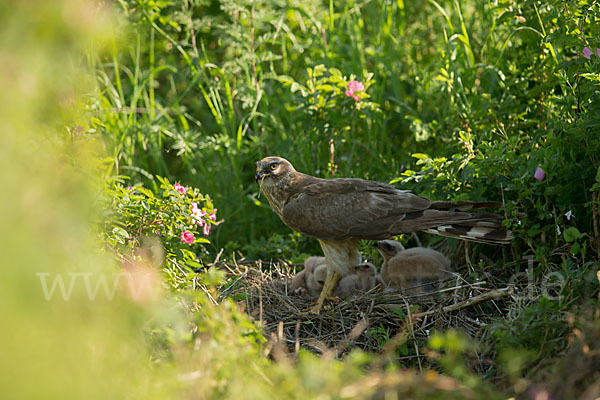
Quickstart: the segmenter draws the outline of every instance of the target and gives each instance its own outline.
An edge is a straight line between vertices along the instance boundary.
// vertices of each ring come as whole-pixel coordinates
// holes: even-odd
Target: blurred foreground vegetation
[[[598,342],[600,332],[597,271],[600,242],[598,211],[600,184],[600,7],[588,1],[347,1],[114,1],[41,1],[0,3],[0,170],[2,195],[0,215],[4,271],[0,292],[4,307],[0,340],[7,352],[0,373],[0,398],[212,397],[439,398],[532,398],[549,393],[552,398],[594,398],[600,396]],[[500,200],[516,240],[505,250],[480,246],[472,248],[465,278],[475,280],[490,274],[507,285],[516,272],[525,275],[533,287],[551,283],[553,290],[532,291],[536,296],[517,295],[504,317],[472,339],[458,332],[433,332],[423,349],[436,368],[422,373],[386,356],[352,351],[341,359],[301,351],[297,360],[272,352],[259,326],[221,289],[230,287],[235,278],[207,265],[220,257],[296,261],[319,252],[313,241],[290,232],[264,202],[253,179],[255,161],[267,155],[285,156],[301,171],[324,177],[359,177],[387,181],[434,199]],[[366,85],[358,100],[344,93],[351,79]],[[476,353],[487,357],[485,373],[475,374]],[[533,178],[538,167],[546,173],[543,179]],[[441,240],[423,235],[426,245]]]

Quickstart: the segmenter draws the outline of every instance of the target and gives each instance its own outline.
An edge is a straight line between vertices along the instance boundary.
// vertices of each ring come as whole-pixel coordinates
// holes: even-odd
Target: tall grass
[[[315,121],[308,117],[302,99],[281,85],[279,77],[288,76],[301,83],[307,79],[307,68],[321,63],[341,70],[346,75],[361,75],[363,70],[375,72],[375,84],[370,95],[383,103],[385,117],[369,118],[336,140],[336,158],[342,176],[359,175],[385,180],[393,177],[409,159],[407,148],[412,141],[405,114],[412,106],[406,104],[403,83],[408,71],[406,50],[411,41],[402,34],[406,26],[420,25],[419,16],[428,14],[429,10],[420,6],[410,12],[413,18],[409,21],[403,5],[378,2],[365,5],[349,3],[340,8],[323,6],[320,2],[303,2],[282,8],[268,1],[253,6],[224,1],[216,15],[211,15],[211,29],[200,29],[207,16],[198,22],[193,18],[213,8],[180,6],[180,21],[169,20],[175,11],[172,7],[134,8],[135,3],[121,3],[138,24],[131,36],[131,53],[94,66],[102,88],[102,103],[97,111],[103,115],[101,129],[113,143],[116,166],[125,174],[147,181],[152,174],[161,174],[189,181],[214,196],[226,220],[215,241],[219,246],[232,239],[243,243],[275,231],[282,231],[280,224],[258,197],[258,191],[252,180],[254,162],[267,154],[279,154],[290,159],[301,170],[316,174],[326,174],[330,137],[311,129]],[[386,22],[380,25],[364,23],[366,19]],[[373,46],[382,46],[381,54],[376,53]]]
[[[589,12],[578,14],[577,8],[556,0],[541,3],[487,2],[430,1],[422,4],[399,1],[335,2],[307,1],[282,3],[271,1],[166,4],[131,0],[118,2],[131,22],[124,52],[108,54],[92,63],[102,89],[96,108],[98,129],[111,143],[117,172],[154,186],[154,173],[193,184],[213,197],[226,223],[221,225],[212,238],[217,249],[229,242],[245,244],[274,233],[289,233],[260,197],[253,181],[254,161],[273,153],[289,158],[300,171],[329,177],[331,154],[329,143],[333,139],[336,176],[357,176],[386,181],[405,176],[404,186],[437,198],[501,199],[500,185],[515,180],[525,184],[521,177],[534,166],[531,158],[505,154],[524,154],[526,146],[540,145],[549,133],[573,127],[573,100],[578,104],[577,116],[590,105],[594,93],[574,88],[583,82],[572,73],[579,64],[577,53],[594,35]],[[381,112],[348,114],[338,126],[311,110],[311,99],[294,89],[310,80],[308,71],[320,64],[337,69],[346,77],[372,73],[374,82],[367,92]],[[572,190],[585,191],[594,182],[596,142],[582,155],[559,155],[565,164],[582,157],[590,164],[582,184]],[[573,34],[562,27],[585,23],[585,36]],[[483,175],[495,177],[496,183],[480,185],[476,181]],[[588,131],[598,123],[591,121],[576,128]],[[542,153],[534,161],[544,165]],[[510,200],[520,201],[511,193],[506,194]],[[410,156],[415,153],[428,155],[424,158]],[[527,202],[516,207],[522,212]]]

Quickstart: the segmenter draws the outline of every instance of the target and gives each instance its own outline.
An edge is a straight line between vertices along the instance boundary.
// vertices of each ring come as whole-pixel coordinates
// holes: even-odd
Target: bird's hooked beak
[[[262,171],[262,163],[257,161],[256,166],[255,181],[258,182],[263,179],[264,175]]]

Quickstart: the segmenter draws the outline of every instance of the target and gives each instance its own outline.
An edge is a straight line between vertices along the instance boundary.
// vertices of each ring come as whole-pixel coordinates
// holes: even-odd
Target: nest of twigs
[[[513,293],[511,287],[496,288],[484,281],[470,283],[457,273],[434,291],[412,294],[397,290],[381,290],[377,288],[367,293],[337,302],[327,301],[319,316],[308,312],[316,300],[294,294],[291,285],[291,280],[299,268],[285,263],[265,263],[259,262],[238,266],[242,284],[237,286],[236,292],[245,294],[247,312],[262,325],[266,335],[274,343],[285,344],[285,352],[297,352],[301,348],[320,353],[332,352],[336,357],[353,347],[372,352],[393,351],[398,345],[408,345],[411,349],[405,358],[420,362],[421,356],[419,349],[429,337],[431,330],[444,330],[452,328],[462,331],[474,338],[485,328],[492,318],[505,312],[500,299]]]

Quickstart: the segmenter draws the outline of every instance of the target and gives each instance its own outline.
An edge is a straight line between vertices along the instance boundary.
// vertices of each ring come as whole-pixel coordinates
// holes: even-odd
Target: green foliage
[[[380,326],[371,328],[365,332],[366,335],[370,335],[376,338],[381,347],[390,340],[392,336],[389,328],[384,326],[380,324]],[[399,347],[400,351],[406,351],[406,345],[404,344]]]
[[[218,248],[234,238],[245,245],[284,228],[262,200],[252,180],[254,162],[269,153],[288,157],[299,170],[322,176],[361,176],[385,181],[400,176],[402,186],[439,199],[505,199],[506,210],[524,247],[521,251],[533,251],[544,260],[552,248],[562,241],[555,226],[564,231],[574,223],[581,232],[589,231],[591,205],[586,197],[598,166],[598,140],[592,132],[598,127],[597,77],[599,62],[595,54],[588,61],[580,55],[584,45],[595,49],[597,7],[554,0],[539,4],[531,0],[520,6],[513,2],[462,4],[449,1],[418,4],[372,1],[361,5],[351,2],[329,7],[320,2],[282,3],[264,0],[257,2],[166,2],[120,1],[121,7],[134,24],[130,30],[129,52],[114,53],[109,63],[93,63],[102,91],[94,107],[99,114],[94,129],[113,142],[115,165],[136,179],[151,184],[150,173],[188,181],[214,197],[227,221],[237,221],[223,226],[213,237]],[[357,101],[344,94],[348,82],[359,77],[365,85]],[[548,173],[546,180],[537,183],[532,176],[538,166]],[[585,200],[573,202],[570,193],[581,193]],[[565,221],[564,214],[570,211],[577,219]]]
[[[538,359],[544,356],[548,356],[562,349],[564,343],[561,339],[567,331],[563,313],[559,302],[550,300],[548,298],[542,297],[537,301],[522,309],[516,318],[503,324],[503,329],[496,330],[495,334],[498,341],[495,348],[500,351],[515,349],[523,349],[532,353]]]
[[[296,232],[286,235],[274,234],[268,237],[262,237],[250,244],[246,244],[242,246],[238,243],[230,242],[226,247],[229,254],[237,250],[244,256],[252,260],[263,260],[267,261],[284,259],[297,263],[303,263],[305,259],[311,255],[314,245],[308,238]]]
[[[209,196],[201,194],[197,188],[185,187],[179,184],[172,185],[166,178],[156,177],[161,184],[162,193],[158,195],[152,191],[141,186],[130,186],[126,187],[110,182],[104,192],[106,214],[100,224],[100,237],[114,253],[121,257],[127,256],[135,259],[139,252],[144,246],[144,241],[150,238],[160,239],[160,247],[166,254],[160,254],[158,264],[167,263],[166,269],[172,271],[183,268],[192,271],[204,268],[195,250],[197,244],[210,244],[208,236],[212,227],[217,224],[216,210]],[[201,254],[206,254],[207,250],[203,247],[197,251]]]
[[[378,105],[366,100],[370,97],[367,93],[368,88],[375,82],[371,81],[374,74],[364,71],[362,79],[357,81],[353,74],[348,79],[342,75],[341,71],[335,68],[326,69],[325,65],[321,64],[307,70],[308,79],[303,85],[286,77],[279,77],[285,87],[289,86],[292,93],[298,92],[303,99],[304,103],[299,110],[311,117],[306,122],[310,125],[305,128],[312,130],[311,134],[322,134],[330,136],[349,134],[357,128],[357,124],[360,120],[364,120],[373,111],[378,111]],[[351,82],[362,82],[362,89],[356,91],[348,89]]]
[[[598,8],[593,6],[555,1],[542,4],[530,1],[518,8],[508,1],[485,9],[477,6],[472,18],[491,21],[489,30],[480,35],[480,48],[471,49],[472,42],[465,40],[464,16],[455,2],[454,8],[461,26],[461,33],[455,33],[451,13],[437,3],[433,2],[446,19],[446,50],[441,54],[442,64],[431,90],[439,93],[438,103],[449,108],[438,108],[429,125],[423,125],[421,116],[413,124],[421,136],[424,132],[443,132],[452,141],[443,157],[415,154],[417,169],[404,171],[396,181],[434,198],[452,197],[458,199],[503,199],[512,229],[519,239],[514,246],[518,252],[531,253],[544,263],[548,262],[553,249],[565,243],[572,243],[572,254],[580,254],[586,245],[581,242],[574,243],[574,232],[592,230],[592,203],[588,193],[594,182],[594,174],[599,163],[597,156],[600,143],[595,132],[600,124],[598,102],[599,87],[581,78],[598,72],[600,64],[597,56],[586,61],[581,52],[597,35]],[[546,178],[539,182],[532,177],[539,166],[546,172]],[[477,27],[475,19],[465,26]]]
[[[190,0],[182,1],[116,0],[117,13],[90,2],[38,1],[0,5],[0,117],[2,188],[9,195],[0,208],[1,235],[7,267],[0,288],[3,304],[9,305],[0,339],[7,351],[0,390],[4,397],[75,397],[310,398],[319,397],[502,398],[473,372],[469,360],[476,345],[456,331],[431,335],[428,354],[447,376],[398,370],[395,363],[382,370],[377,356],[354,351],[341,360],[300,352],[296,361],[264,355],[278,344],[267,343],[260,328],[226,292],[235,278],[216,268],[203,268],[221,248],[253,258],[301,261],[319,250],[315,241],[289,231],[261,198],[253,178],[255,161],[269,154],[287,157],[301,171],[324,177],[361,177],[386,181],[436,199],[501,200],[515,239],[497,282],[510,283],[509,272],[522,270],[522,256],[535,256],[529,272],[532,286],[547,284],[545,293],[510,297],[507,315],[481,336],[492,359],[488,375],[519,383],[530,366],[560,355],[567,347],[572,315],[593,320],[584,304],[597,305],[597,213],[599,188],[600,62],[600,10],[594,2],[557,0],[446,1],[412,2],[375,0],[361,2]],[[134,283],[144,272],[150,301],[115,283],[112,298],[91,298],[86,278],[122,276]],[[40,273],[50,277],[82,276],[87,285],[74,285],[69,301],[56,295],[48,301],[40,287]],[[395,334],[380,326],[366,331],[384,346]],[[407,339],[394,351],[401,356],[413,354],[414,344]],[[118,256],[118,264],[99,249],[97,230],[106,246]],[[350,81],[360,80],[365,87],[347,95]],[[215,203],[225,223],[209,232],[217,224]],[[194,233],[193,244],[182,241],[183,232]],[[170,181],[182,182],[189,187],[183,194]],[[81,71],[83,59],[96,85]],[[545,170],[545,179],[534,179],[536,168]],[[132,188],[123,187],[124,176],[131,177]],[[472,274],[487,273],[481,262]],[[160,289],[164,283],[173,289],[167,296]],[[114,36],[110,26],[118,26],[122,36]]]
[[[481,2],[435,1],[416,3],[379,1],[328,3],[317,1],[221,1],[157,2],[126,0],[118,2],[129,24],[123,51],[90,60],[100,88],[91,107],[97,114],[91,129],[107,140],[107,147],[114,156],[114,169],[158,193],[155,174],[192,183],[215,200],[226,222],[211,237],[215,250],[225,247],[227,255],[237,250],[247,257],[268,260],[280,258],[301,262],[305,255],[319,253],[317,243],[289,231],[260,196],[253,180],[254,162],[268,154],[286,156],[298,170],[322,177],[356,176],[388,182],[438,200],[502,200],[508,226],[515,236],[505,274],[496,277],[499,282],[511,283],[510,271],[523,271],[523,257],[534,256],[531,281],[539,285],[560,274],[564,280],[556,301],[536,298],[514,307],[521,311],[510,319],[523,328],[532,323],[533,336],[500,324],[495,330],[498,352],[510,348],[528,348],[536,359],[560,350],[561,345],[546,347],[534,341],[544,332],[561,343],[566,331],[559,328],[567,312],[589,292],[582,277],[592,266],[597,246],[593,226],[600,172],[598,128],[600,121],[598,74],[600,57],[583,57],[583,48],[598,49],[600,9],[594,4],[561,0]],[[355,97],[345,94],[350,81],[361,80],[365,87]],[[389,334],[373,328],[370,333],[387,342]],[[539,167],[546,173],[541,181],[533,176]],[[497,250],[490,258],[500,261]],[[495,250],[476,248],[489,254]]]
[[[100,220],[104,239],[117,251],[129,255],[135,248],[144,248],[143,235],[159,230],[168,251],[175,252],[178,232],[193,225],[189,213],[192,202],[200,203],[206,212],[215,211],[209,198],[193,188],[182,194],[166,180],[161,180],[162,195],[139,186],[132,190],[104,181],[106,170],[98,144],[74,128],[72,138],[47,126],[56,124],[54,107],[61,102],[57,94],[66,86],[65,75],[52,73],[64,62],[78,58],[85,39],[98,39],[95,25],[73,24],[72,14],[94,16],[89,3],[61,1],[35,2],[36,9],[55,11],[33,21],[30,3],[15,3],[0,18],[21,23],[17,31],[24,40],[17,46],[2,33],[2,55],[9,53],[16,68],[11,76],[0,74],[3,90],[0,94],[1,104],[31,102],[28,108],[0,109],[3,140],[10,150],[0,160],[2,186],[11,195],[1,199],[0,214],[4,261],[9,265],[0,283],[0,295],[5,306],[1,338],[7,362],[2,365],[0,392],[3,398],[258,398],[312,398],[323,394],[368,397],[376,393],[410,393],[413,398],[462,398],[464,391],[459,385],[432,387],[424,384],[424,379],[411,372],[364,375],[364,366],[372,357],[354,352],[343,362],[302,353],[297,365],[273,362],[264,356],[264,339],[258,326],[230,299],[214,302],[224,276],[213,268],[205,274],[193,275],[193,284],[205,290],[188,290],[169,296],[157,294],[154,299],[132,296],[131,287],[115,285],[112,296],[90,295],[87,285],[76,282],[63,299],[57,294],[46,296],[40,285],[40,276],[94,278],[125,274],[135,282],[139,272],[156,273],[157,266],[140,256],[117,265],[102,252],[95,230],[102,211],[98,194],[109,196],[111,207],[106,221]],[[28,98],[21,89],[29,79],[53,90]],[[48,69],[29,70],[29,52],[44,61]],[[47,108],[52,111],[39,121],[32,119],[29,111]],[[143,283],[142,291],[160,292],[161,284]],[[385,378],[386,387],[361,384]],[[73,113],[63,104],[60,114],[67,119]],[[63,57],[53,58],[54,49]],[[442,378],[430,377],[428,383]]]

